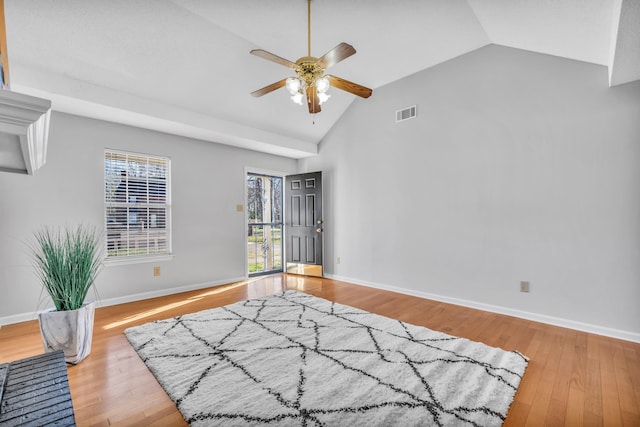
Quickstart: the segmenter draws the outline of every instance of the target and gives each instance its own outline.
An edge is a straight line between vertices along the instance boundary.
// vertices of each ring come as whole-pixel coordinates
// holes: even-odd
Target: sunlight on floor
[[[217,287],[209,288],[184,300],[172,303],[139,313],[105,325],[102,329],[108,330],[139,321],[141,319],[145,319],[170,310],[193,303],[209,296],[219,294],[245,286],[246,286],[246,298],[250,299],[285,291],[288,289],[293,289],[302,291],[310,287],[321,286],[321,281],[314,281],[308,277],[301,277],[293,275],[289,276],[274,275],[272,276],[261,276],[250,278],[247,280],[227,285],[222,285]]]
[[[114,328],[146,318],[150,317],[163,312],[195,302],[209,296],[226,292],[233,289],[248,285],[259,279],[253,278],[245,281],[234,283],[230,285],[225,285],[211,289],[193,296],[185,300],[169,304],[136,314],[137,315],[130,316],[116,322],[109,323],[103,327],[104,330],[108,330]],[[249,285],[247,292],[249,298],[253,298],[252,293],[259,294],[258,289],[253,289]],[[272,293],[278,290],[271,292]]]

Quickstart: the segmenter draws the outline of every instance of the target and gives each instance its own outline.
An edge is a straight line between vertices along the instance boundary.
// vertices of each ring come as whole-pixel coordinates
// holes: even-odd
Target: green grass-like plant
[[[50,296],[57,311],[78,310],[84,303],[86,296],[101,268],[103,248],[101,242],[101,234],[94,228],[80,225],[75,228],[56,229],[45,227],[35,233],[35,242],[32,247],[35,270],[42,283],[44,289]]]

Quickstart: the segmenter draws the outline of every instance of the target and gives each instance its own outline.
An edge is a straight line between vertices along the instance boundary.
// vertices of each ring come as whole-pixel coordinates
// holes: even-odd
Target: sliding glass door
[[[247,256],[249,276],[264,274],[283,271],[283,181],[282,177],[251,173],[247,173],[247,180]]]

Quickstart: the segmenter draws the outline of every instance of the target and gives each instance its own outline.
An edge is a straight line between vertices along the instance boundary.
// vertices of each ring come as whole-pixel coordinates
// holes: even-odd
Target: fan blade
[[[266,51],[261,49],[255,49],[250,51],[249,53],[262,58],[279,64],[294,70],[297,68],[297,64],[288,60]]]
[[[250,94],[255,97],[259,97],[269,93],[278,89],[285,86],[286,82],[286,79],[283,79],[265,87],[255,91]]]
[[[353,94],[364,98],[368,98],[372,93],[372,89],[363,86],[332,75],[326,75],[329,79],[331,86],[335,87]]]
[[[331,50],[318,59],[317,63],[325,70],[331,67],[341,61],[351,56],[357,52],[354,47],[346,43],[342,42]]]
[[[321,110],[316,90],[314,86],[308,86],[306,89],[307,101],[310,114],[315,114],[320,112]]]

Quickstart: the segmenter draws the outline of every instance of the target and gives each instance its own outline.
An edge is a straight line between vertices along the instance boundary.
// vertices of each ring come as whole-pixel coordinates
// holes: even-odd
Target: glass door
[[[247,249],[248,275],[252,276],[283,271],[283,185],[282,177],[251,173],[247,173],[247,180]]]

